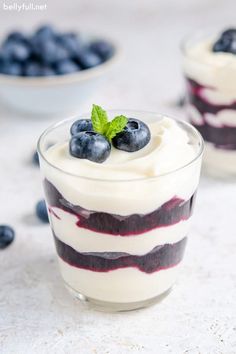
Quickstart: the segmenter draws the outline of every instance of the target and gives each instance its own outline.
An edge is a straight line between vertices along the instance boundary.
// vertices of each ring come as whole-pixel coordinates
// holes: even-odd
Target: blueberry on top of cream
[[[91,119],[79,119],[73,123],[71,127],[70,132],[72,136],[84,131],[93,131],[93,127]]]
[[[148,126],[143,122],[137,119],[131,118],[129,118],[126,126],[123,131],[118,134],[113,138],[112,142],[114,146],[118,149],[123,150],[128,152],[132,152],[137,151],[141,149],[149,143],[151,134]]]
[[[108,140],[102,135],[98,133],[91,131],[83,131],[71,137],[70,144],[70,154],[75,157],[89,160],[94,162],[101,163],[105,161],[109,155],[111,150],[111,146]]]
[[[212,49],[214,53],[215,52],[224,52],[229,53],[236,54],[236,28],[230,28],[221,33],[220,37],[217,40],[214,44]]]

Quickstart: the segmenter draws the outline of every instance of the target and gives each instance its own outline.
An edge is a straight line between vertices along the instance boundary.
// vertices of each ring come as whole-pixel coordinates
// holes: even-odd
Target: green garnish
[[[112,121],[108,121],[108,117],[106,111],[101,108],[100,106],[93,104],[91,118],[94,131],[103,135],[110,141],[119,133],[123,131],[128,121],[128,120],[124,115],[116,116]]]

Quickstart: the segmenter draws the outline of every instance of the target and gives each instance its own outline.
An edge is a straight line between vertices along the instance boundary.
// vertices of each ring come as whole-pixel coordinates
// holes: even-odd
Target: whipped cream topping
[[[196,147],[190,144],[188,135],[174,120],[165,117],[161,120],[149,124],[151,135],[151,141],[142,149],[132,153],[119,150],[113,147],[110,156],[105,162],[101,164],[84,159],[75,158],[69,154],[69,142],[60,145],[56,145],[50,148],[46,153],[46,158],[50,163],[68,173],[75,175],[92,178],[107,180],[121,180],[152,177],[173,171],[189,163],[196,155]]]
[[[225,106],[215,114],[205,112],[204,117],[192,104],[188,106],[188,114],[192,123],[198,126],[204,125],[206,123],[215,128],[227,127],[236,127],[236,111],[229,106],[236,102],[236,55],[231,53],[219,52],[212,52],[213,45],[217,39],[216,37],[201,39],[198,42],[186,43],[183,61],[183,66],[185,74],[188,78],[195,80],[199,84],[207,87],[202,87],[198,93],[199,97],[210,104],[217,106]],[[204,164],[205,169],[212,175],[219,176],[235,174],[236,170],[235,164],[236,158],[236,151],[222,149],[218,146],[216,147],[212,144],[207,142],[205,145]]]
[[[229,98],[226,97],[226,102],[232,101],[236,96],[235,92],[236,84],[236,55],[231,53],[219,52],[213,52],[212,48],[217,38],[216,37],[213,37],[205,39],[193,44],[187,43],[185,47],[184,60],[183,64],[185,73],[188,77],[194,79],[199,83],[216,89],[228,92]],[[222,103],[223,99],[225,99],[225,92],[224,93],[224,98],[218,100]]]

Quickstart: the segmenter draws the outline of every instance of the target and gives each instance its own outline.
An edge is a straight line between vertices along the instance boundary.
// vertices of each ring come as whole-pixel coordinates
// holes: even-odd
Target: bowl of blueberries
[[[0,45],[0,99],[14,108],[26,113],[41,115],[62,114],[76,114],[80,108],[80,106],[99,85],[119,58],[119,50],[117,44],[110,40],[99,38],[97,36],[83,35],[76,32],[60,32],[50,25],[42,25],[30,34],[25,33],[18,31],[10,32],[3,40]]]

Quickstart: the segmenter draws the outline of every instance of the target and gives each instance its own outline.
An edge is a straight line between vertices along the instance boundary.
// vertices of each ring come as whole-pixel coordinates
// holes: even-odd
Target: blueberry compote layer
[[[176,266],[181,261],[183,257],[187,239],[186,237],[177,243],[160,246],[155,247],[152,251],[142,256],[138,256],[115,252],[111,252],[81,253],[76,251],[71,247],[61,241],[54,235],[57,252],[61,259],[72,266],[98,272],[106,272],[122,268],[133,267],[138,268],[141,272],[150,273]]]
[[[202,90],[207,88],[214,89],[211,87],[207,87],[202,85],[191,79],[187,78],[188,92],[188,99],[189,103],[195,107],[202,117],[203,124],[197,125],[191,122],[199,131],[202,135],[205,140],[213,144],[217,147],[232,150],[236,150],[236,127],[234,127],[223,125],[219,127],[211,125],[207,122],[205,118],[205,114],[210,113],[216,115],[221,111],[226,109],[229,110],[235,110],[235,116],[236,114],[236,101],[230,104],[216,104],[210,103],[207,99],[202,96]],[[217,116],[216,119],[217,122]]]
[[[77,226],[80,227],[85,228],[93,231],[115,235],[125,236],[139,234],[149,231],[156,228],[175,224],[182,220],[187,220],[191,215],[193,210],[193,206],[195,198],[195,194],[187,201],[174,197],[159,208],[148,214],[134,214],[127,216],[123,216],[101,212],[87,210],[79,206],[76,206],[67,201],[54,186],[54,185],[47,180],[44,180],[44,186],[48,204],[49,204],[50,208],[56,207],[73,214],[78,217]]]

